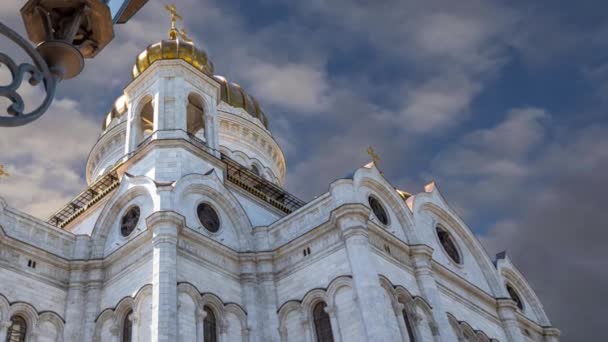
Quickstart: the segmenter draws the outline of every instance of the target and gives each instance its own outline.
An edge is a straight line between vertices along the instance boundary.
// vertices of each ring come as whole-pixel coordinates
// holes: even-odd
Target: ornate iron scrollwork
[[[29,63],[23,63],[18,65],[7,55],[0,52],[0,67],[4,66],[8,68],[11,74],[12,80],[8,85],[0,85],[0,96],[11,100],[11,105],[6,109],[7,115],[0,115],[0,126],[7,127],[19,126],[24,125],[40,117],[48,108],[52,102],[58,80],[50,71],[45,61],[35,48],[18,34],[7,26],[0,22],[0,34],[8,38],[22,48],[33,61],[33,65]],[[28,84],[35,86],[42,82],[46,95],[41,104],[36,109],[24,114],[25,106],[23,97],[17,92],[28,73],[29,75]]]

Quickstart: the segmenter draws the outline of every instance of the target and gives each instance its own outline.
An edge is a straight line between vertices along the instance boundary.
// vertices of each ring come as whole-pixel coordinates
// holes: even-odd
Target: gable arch
[[[353,184],[355,188],[369,190],[364,192],[365,196],[361,199],[365,205],[368,206],[367,200],[368,196],[373,195],[377,197],[387,207],[391,219],[396,219],[401,231],[400,237],[405,240],[404,242],[412,244],[417,243],[418,239],[415,232],[413,219],[408,208],[403,200],[396,191],[379,173],[375,167],[370,169],[366,168],[361,168],[355,172],[353,179]]]
[[[502,292],[496,270],[492,261],[478,239],[460,218],[450,210],[446,202],[438,202],[428,197],[423,193],[416,196],[414,211],[415,215],[430,213],[432,220],[432,233],[436,235],[435,226],[439,223],[437,219],[441,220],[448,225],[444,228],[457,237],[459,241],[464,244],[464,248],[472,255],[474,264],[478,267],[490,291],[491,295],[496,296]],[[463,256],[463,261],[464,268],[470,262]],[[457,246],[462,251],[463,246]]]
[[[140,220],[159,208],[159,204],[155,194],[156,186],[152,180],[145,176],[129,177],[126,173],[122,179],[119,187],[108,201],[99,216],[93,229],[91,239],[93,242],[93,247],[92,251],[93,257],[103,257],[105,253],[106,242],[111,233],[112,228],[116,228],[116,223],[120,218],[119,214],[126,209],[126,207],[139,197],[141,204],[146,204],[147,210],[141,210],[140,215]]]
[[[206,175],[198,174],[190,174],[183,177],[175,183],[173,192],[174,196],[174,202],[179,209],[181,214],[186,218],[186,226],[191,227],[199,226],[198,219],[195,214],[196,207],[202,199],[215,206],[220,216],[220,220],[225,219],[229,220],[230,224],[222,223],[223,228],[220,228],[220,234],[222,229],[228,229],[232,228],[238,239],[238,249],[250,249],[252,246],[252,225],[244,209],[236,198],[224,185],[220,180],[215,172]],[[192,195],[197,196],[197,201],[189,201],[188,197]],[[204,233],[215,239],[215,235]]]
[[[510,263],[507,265],[504,263],[499,263],[499,274],[503,278],[505,298],[511,298],[506,289],[506,284],[511,284],[515,289],[519,295],[524,301],[524,315],[525,315],[537,321],[541,325],[546,326],[550,326],[551,324],[543,308],[541,303],[536,294],[520,272]]]

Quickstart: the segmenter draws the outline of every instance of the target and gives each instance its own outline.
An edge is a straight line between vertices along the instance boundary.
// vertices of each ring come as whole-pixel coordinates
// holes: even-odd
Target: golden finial
[[[367,149],[367,151],[368,155],[372,158],[373,165],[374,164],[379,171],[379,163],[377,163],[381,160],[380,157],[370,145]],[[383,174],[381,171],[379,172],[382,174]]]
[[[187,35],[186,29],[184,28],[182,28],[180,32],[180,36],[183,41],[188,42],[192,42],[192,41]]]
[[[174,40],[178,38],[179,32],[175,26],[177,20],[183,20],[182,16],[179,13],[178,15],[176,7],[173,3],[169,5],[165,5],[165,9],[171,14],[171,27],[168,33],[171,40]]]
[[[8,174],[5,170],[4,172],[4,165],[0,164],[0,177],[3,176],[10,176],[9,173]]]

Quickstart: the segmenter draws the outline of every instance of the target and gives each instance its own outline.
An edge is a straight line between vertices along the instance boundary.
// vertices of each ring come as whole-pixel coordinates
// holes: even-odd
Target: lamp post
[[[37,47],[32,45],[12,29],[0,22],[0,33],[18,45],[31,59],[33,63],[18,64],[5,53],[0,52],[0,65],[7,66],[13,80],[7,85],[0,86],[0,96],[8,99],[12,103],[6,110],[6,115],[0,115],[0,126],[11,127],[24,125],[40,117],[49,107],[55,95],[56,86],[60,81],[76,77],[84,69],[84,58],[93,58],[114,38],[113,25],[126,23],[148,0],[28,0],[21,9],[22,18],[29,38]],[[24,113],[24,101],[17,91],[26,78],[31,85],[42,84],[46,94],[41,104],[30,112]]]

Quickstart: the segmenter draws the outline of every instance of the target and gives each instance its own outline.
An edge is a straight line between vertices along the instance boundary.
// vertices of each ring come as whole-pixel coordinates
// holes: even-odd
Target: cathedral
[[[98,342],[190,341],[207,342],[342,342],[373,341],[444,342],[558,342],[559,330],[552,326],[536,294],[505,252],[491,258],[472,232],[447,203],[434,182],[424,186],[420,192],[407,192],[393,187],[378,169],[373,151],[372,162],[329,184],[327,192],[306,203],[283,189],[287,160],[269,128],[269,118],[258,101],[238,84],[216,74],[209,56],[173,26],[167,39],[149,46],[135,58],[131,80],[104,119],[100,135],[86,161],[87,188],[45,221],[21,212],[0,198],[0,341],[21,342],[93,341]]]

